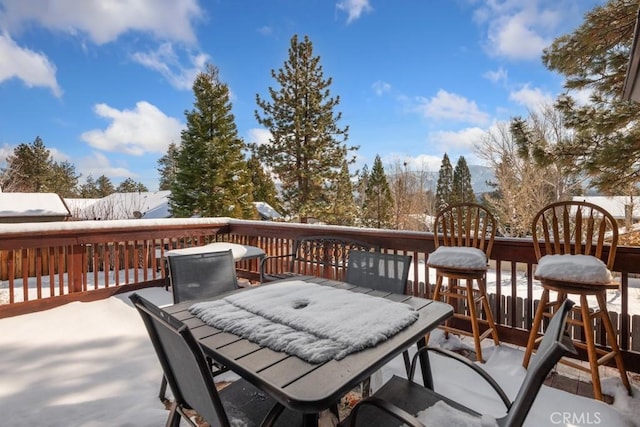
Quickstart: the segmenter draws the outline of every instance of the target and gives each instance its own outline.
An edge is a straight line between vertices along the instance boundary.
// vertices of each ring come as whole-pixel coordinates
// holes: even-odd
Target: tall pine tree
[[[170,190],[173,182],[174,182],[177,170],[177,159],[179,152],[177,144],[173,142],[168,145],[167,153],[158,160],[159,185],[159,190]]]
[[[225,216],[240,218],[253,218],[257,216],[253,203],[251,179],[243,155],[245,144],[238,136],[229,98],[228,86],[220,81],[218,68],[208,63],[206,71],[199,74],[193,84],[193,91],[195,96],[194,109],[185,112],[186,127],[181,134],[181,143],[176,161],[177,165],[175,179],[171,186],[170,209],[174,217],[189,217],[195,215],[210,217]]]
[[[135,182],[132,178],[128,177],[123,181],[119,184],[115,191],[119,193],[142,192],[147,192],[148,188],[144,184],[140,182]]]
[[[283,67],[277,71],[272,70],[271,74],[280,87],[269,89],[270,101],[256,95],[257,105],[263,112],[255,112],[256,120],[270,131],[271,137],[269,143],[255,147],[260,158],[280,180],[282,187],[282,196],[285,207],[291,216],[298,216],[304,223],[308,217],[314,217],[325,220],[331,209],[330,203],[334,198],[331,194],[334,184],[339,178],[342,165],[349,152],[358,148],[345,146],[348,135],[348,127],[342,128],[338,126],[342,113],[333,112],[339,103],[339,97],[330,97],[331,78],[324,79],[320,56],[314,56],[312,43],[306,35],[301,42],[295,34],[291,40],[288,56]]]
[[[354,200],[360,216],[361,218],[363,215],[364,204],[366,199],[366,189],[368,184],[369,178],[369,169],[366,163],[361,170],[357,172],[357,181],[355,189],[355,196]]]
[[[277,189],[273,180],[269,174],[264,169],[258,157],[253,153],[247,162],[248,169],[251,175],[251,179],[253,187],[253,198],[255,202],[264,202],[268,204],[278,212],[282,211],[281,203],[278,197]]]
[[[629,60],[638,8],[638,0],[610,0],[586,14],[582,25],[571,33],[558,37],[543,53],[543,62],[549,70],[558,72],[567,78],[564,85],[567,91],[557,99],[556,106],[564,115],[565,125],[573,131],[574,138],[562,141],[546,153],[548,163],[555,162],[563,166],[572,165],[591,178],[591,183],[603,192],[612,194],[631,193],[640,181],[640,109],[640,104],[622,100],[622,91]],[[579,102],[575,96],[577,90],[577,94],[590,93],[589,103]]]
[[[351,226],[355,223],[357,212],[355,203],[353,186],[350,173],[348,167],[347,161],[345,160],[341,169],[339,177],[335,183],[333,189],[334,199],[331,205],[332,210],[329,215],[329,223],[337,225]]]
[[[466,161],[462,155],[458,160],[453,173],[452,189],[450,199],[450,204],[461,203],[476,203],[476,197],[471,182],[471,174]]]
[[[390,228],[394,225],[392,224],[393,212],[393,199],[387,178],[379,155],[376,155],[367,184],[365,195],[366,195],[363,212],[363,225],[375,228]]]
[[[103,174],[95,181],[97,192],[96,197],[102,198],[108,196],[116,191],[111,181],[108,177]]]
[[[442,160],[437,182],[436,193],[436,207],[438,211],[444,208],[450,204],[451,196],[453,188],[453,169],[451,163],[447,154],[445,153]]]

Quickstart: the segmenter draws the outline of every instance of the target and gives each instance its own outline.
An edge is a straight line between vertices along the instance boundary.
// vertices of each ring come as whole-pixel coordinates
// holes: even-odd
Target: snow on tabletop
[[[535,271],[535,277],[540,278],[558,280],[579,283],[606,284],[611,282],[613,278],[611,273],[607,268],[603,261],[593,256],[585,255],[558,254],[556,255],[545,255],[539,261]]]
[[[428,256],[428,262],[429,266],[434,267],[462,268],[471,269],[487,269],[487,258],[485,253],[481,249],[470,247],[461,247],[453,246],[449,247],[441,246]]]
[[[261,249],[257,247],[227,242],[215,242],[209,244],[180,249],[175,249],[165,252],[165,256],[184,255],[202,254],[206,253],[231,250],[235,260],[240,260],[246,257],[251,257],[264,256],[265,252]]]
[[[351,291],[293,280],[254,288],[249,292],[236,293],[219,300],[196,303],[190,307],[189,311],[211,326],[243,337],[274,350],[296,355],[312,363],[322,363],[333,358],[338,360],[353,352],[372,347],[403,329],[418,319],[419,313],[409,305]]]

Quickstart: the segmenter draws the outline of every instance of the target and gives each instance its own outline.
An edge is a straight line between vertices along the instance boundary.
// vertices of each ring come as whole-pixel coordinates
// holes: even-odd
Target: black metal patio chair
[[[302,414],[288,410],[245,380],[238,380],[218,391],[201,348],[190,331],[183,323],[134,292],[130,298],[143,320],[162,368],[175,397],[170,409],[166,427],[178,427],[182,418],[193,427],[197,427],[191,420],[187,412],[193,410],[212,426],[244,425],[249,426],[285,426],[300,425],[302,421]]]
[[[351,250],[346,273],[345,282],[356,285],[374,289],[380,291],[399,294],[406,294],[409,270],[413,256],[387,253],[357,250]],[[363,397],[367,397],[370,393],[370,377],[362,383]],[[410,359],[408,351],[404,351],[403,356],[407,375],[409,375],[410,367]]]
[[[495,391],[506,407],[506,415],[496,420],[499,426],[515,427],[523,424],[548,373],[566,352],[576,353],[571,338],[565,333],[567,317],[574,303],[567,298],[551,320],[537,352],[531,361],[525,377],[515,399],[511,401],[503,390],[489,374],[476,364],[456,353],[438,348],[424,346],[420,351],[433,351],[461,362],[482,377]],[[344,421],[344,425],[355,426],[392,426],[404,423],[412,427],[425,427],[414,415],[442,401],[458,411],[480,418],[481,414],[413,381],[419,352],[413,358],[409,380],[395,376],[371,397],[363,400],[356,405],[348,418]]]
[[[349,257],[345,280],[345,282],[387,292],[402,294],[406,294],[406,289],[410,265],[412,260],[412,256],[378,252],[356,250],[352,250]]]
[[[232,250],[224,251],[175,255],[167,256],[167,271],[172,292],[174,304],[185,301],[202,299],[216,296],[222,293],[239,289]],[[214,377],[228,370],[221,364],[210,361],[211,372]],[[166,400],[167,379],[163,377],[158,396],[162,400]]]

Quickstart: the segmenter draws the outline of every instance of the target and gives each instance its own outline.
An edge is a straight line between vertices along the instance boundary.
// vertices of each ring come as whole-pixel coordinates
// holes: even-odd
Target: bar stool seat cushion
[[[590,255],[554,254],[541,257],[536,268],[535,275],[535,279],[542,279],[575,283],[596,284],[608,284],[612,282],[613,278],[611,272],[603,261],[596,257]]]
[[[487,256],[483,250],[473,247],[445,246],[439,246],[435,251],[429,254],[428,261],[428,265],[433,268],[448,268],[466,270],[487,270]]]

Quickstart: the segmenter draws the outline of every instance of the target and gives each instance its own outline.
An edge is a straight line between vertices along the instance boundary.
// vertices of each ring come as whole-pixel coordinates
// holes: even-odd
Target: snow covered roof
[[[636,198],[632,198],[628,196],[592,196],[588,197],[584,196],[574,196],[572,201],[585,201],[599,206],[609,212],[615,219],[624,219],[626,206],[633,206],[632,217],[636,219],[640,218],[640,197]]]
[[[261,218],[265,220],[274,220],[282,218],[281,214],[276,211],[272,206],[265,202],[253,202]]]
[[[119,193],[115,193],[100,199],[66,199],[75,219],[92,220],[132,219],[136,218],[153,219],[170,218],[169,199],[171,191]],[[253,202],[262,220],[275,220],[283,217],[275,209],[265,202]]]
[[[163,205],[167,205],[170,191],[158,191],[154,192],[144,192],[114,193],[89,204],[85,207],[77,212],[78,219],[99,219],[103,220],[144,218],[161,218],[169,216],[147,216],[148,213],[157,211],[158,207]]]
[[[45,221],[58,221],[63,220],[71,216],[69,209],[61,197],[54,193],[16,193],[0,192],[0,221],[5,222],[22,222]]]

